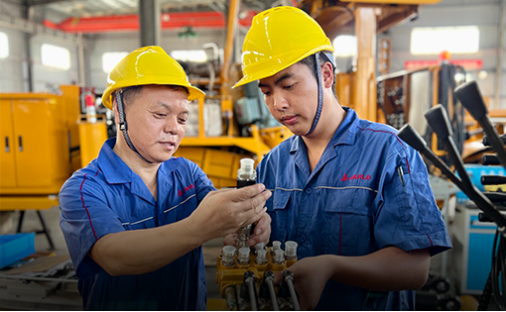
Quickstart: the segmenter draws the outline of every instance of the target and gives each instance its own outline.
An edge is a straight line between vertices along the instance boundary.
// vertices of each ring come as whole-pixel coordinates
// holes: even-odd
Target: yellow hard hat
[[[159,46],[147,46],[135,50],[123,58],[113,69],[110,73],[107,80],[108,82],[107,87],[102,96],[102,102],[105,107],[112,109],[112,93],[116,90],[126,87],[155,84],[162,85],[174,85],[186,87],[189,93],[188,98],[189,101],[205,96],[205,93],[196,87],[191,86],[183,69],[180,64],[171,57]]]
[[[316,21],[303,11],[297,8],[288,6],[281,6],[267,10],[256,15],[252,21],[252,25],[246,36],[243,44],[242,61],[242,69],[244,76],[233,88],[240,86],[250,82],[272,76],[305,58],[320,51],[335,51],[330,41]]]

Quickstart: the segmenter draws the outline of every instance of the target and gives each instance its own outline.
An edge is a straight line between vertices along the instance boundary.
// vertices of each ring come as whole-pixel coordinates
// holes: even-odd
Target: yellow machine
[[[80,161],[84,159],[91,160],[99,154],[93,146],[101,146],[106,137],[105,123],[101,131],[96,132],[83,131],[82,127],[88,127],[95,128],[101,124],[88,126],[86,121],[78,123],[80,116],[79,86],[60,86],[61,95],[42,93],[0,94],[0,135],[2,139],[2,149],[0,153],[0,211],[9,211],[22,210],[18,226],[20,232],[25,210],[36,209],[47,236],[44,222],[39,211],[59,205],[57,195],[66,179],[76,170],[87,164]],[[79,154],[80,142],[84,143],[83,149]],[[48,237],[51,247],[53,241]]]
[[[264,248],[263,243],[255,246],[255,251],[250,251],[249,247],[242,248],[237,252],[234,246],[224,246],[222,254],[217,259],[217,270],[216,281],[219,285],[221,297],[226,300],[211,300],[208,304],[208,310],[223,310],[227,308],[231,310],[299,310],[297,295],[293,287],[293,275],[288,271],[279,287],[274,287],[273,280],[274,274],[285,271],[297,261],[295,242],[286,242],[286,260],[285,252],[280,249],[281,242],[274,242],[274,246],[270,248]]]
[[[3,146],[1,154],[0,206],[2,210],[11,209],[21,209],[27,199],[31,205],[35,205],[39,208],[57,204],[56,198],[48,198],[48,195],[58,193],[63,183],[70,175],[76,163],[72,163],[70,148],[80,145],[76,122],[79,115],[79,87],[62,86],[63,95],[43,94],[0,94],[1,114],[1,134]],[[21,206],[11,205],[16,202]]]

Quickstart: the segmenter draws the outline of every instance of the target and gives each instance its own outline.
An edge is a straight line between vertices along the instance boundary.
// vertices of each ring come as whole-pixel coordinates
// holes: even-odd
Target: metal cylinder
[[[269,291],[271,299],[271,304],[274,311],[279,311],[279,306],[278,304],[274,286],[274,273],[271,271],[266,271],[264,274],[264,282],[267,284]]]
[[[294,305],[294,309],[297,311],[301,311],[300,307],[295,289],[293,283],[293,273],[290,271],[287,270],[283,272],[285,282],[288,286],[292,300]]]
[[[258,307],[256,299],[256,294],[254,281],[254,273],[250,271],[249,271],[244,274],[244,283],[246,284],[248,289],[251,308],[252,311],[257,311]]]
[[[224,290],[227,307],[232,311],[236,309],[237,305],[237,300],[236,291],[234,286],[229,286]]]

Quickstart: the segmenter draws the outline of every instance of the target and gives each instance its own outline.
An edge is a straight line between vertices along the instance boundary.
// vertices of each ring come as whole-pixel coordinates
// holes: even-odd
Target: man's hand
[[[333,271],[332,267],[332,263],[328,257],[324,255],[324,256],[313,257],[305,258],[297,262],[288,269],[294,273],[294,286],[298,296],[300,306],[302,311],[312,310],[316,307],[319,301],[326,283],[332,276]],[[283,272],[279,272],[275,276],[274,284],[278,285],[281,283],[283,276]]]
[[[253,246],[259,243],[263,242],[267,245],[269,241],[271,232],[271,218],[268,213],[264,213],[256,225],[256,226],[253,233],[248,241],[249,246]]]
[[[211,192],[205,197],[197,208],[190,216],[191,222],[193,229],[201,238],[202,243],[214,238],[223,237],[234,233],[241,227],[251,224],[260,220],[265,213],[265,202],[272,194],[269,190],[265,191],[265,187],[262,183],[238,189],[228,189]]]
[[[253,246],[259,243],[263,242],[267,245],[269,241],[271,232],[271,220],[270,216],[266,213],[264,213],[258,222],[255,227],[254,233],[253,233],[248,241],[249,246]],[[230,234],[224,237],[223,245],[226,246],[228,245],[233,246],[237,245],[238,235],[237,234]]]

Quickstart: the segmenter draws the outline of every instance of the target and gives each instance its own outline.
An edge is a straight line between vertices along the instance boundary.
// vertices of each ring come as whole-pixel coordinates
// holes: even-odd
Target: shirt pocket
[[[186,198],[182,197],[178,197],[178,201],[171,201],[169,197],[168,201],[167,201],[164,208],[161,212],[160,221],[161,219],[160,225],[169,224],[183,220],[190,216],[197,207],[198,203],[196,194],[189,194]]]
[[[371,194],[366,193],[370,191],[359,189],[348,189],[346,190],[329,190],[328,196],[326,196],[327,202],[323,209],[324,219],[324,245],[325,254],[331,254],[349,256],[357,256],[369,254],[374,250],[373,227],[373,220],[370,212]]]
[[[129,218],[129,220],[125,221],[121,218],[120,221],[125,229],[126,230],[134,230],[147,229],[152,228],[156,226],[155,222],[155,218],[151,212],[151,216],[147,214],[144,218],[141,218],[137,220],[132,219],[134,218]]]
[[[291,191],[276,190],[273,195],[272,201],[272,205],[268,205],[268,209],[267,211],[272,219],[271,224],[271,240],[278,240],[284,242],[287,235],[286,226],[289,215],[289,209],[288,209],[292,193]]]

